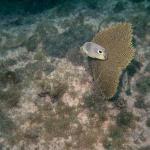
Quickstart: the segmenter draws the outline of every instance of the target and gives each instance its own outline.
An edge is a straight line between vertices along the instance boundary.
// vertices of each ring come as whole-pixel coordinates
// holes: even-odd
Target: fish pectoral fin
[[[80,53],[84,55],[86,55],[84,54],[88,55],[88,51],[82,46],[80,48]]]
[[[85,55],[85,52],[84,52],[82,47],[81,46],[79,52],[81,55]]]

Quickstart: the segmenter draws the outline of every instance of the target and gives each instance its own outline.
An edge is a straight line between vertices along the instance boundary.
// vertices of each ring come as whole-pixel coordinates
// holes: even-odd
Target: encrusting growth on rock
[[[107,98],[107,99],[112,98],[115,94],[116,93],[119,82],[119,80],[122,70],[126,68],[133,58],[135,54],[135,51],[132,46],[132,28],[131,24],[127,23],[120,23],[116,25],[114,25],[96,34],[92,41],[100,45],[108,50],[108,59],[104,61],[89,58],[89,64],[94,81],[96,87],[101,93],[102,97]]]

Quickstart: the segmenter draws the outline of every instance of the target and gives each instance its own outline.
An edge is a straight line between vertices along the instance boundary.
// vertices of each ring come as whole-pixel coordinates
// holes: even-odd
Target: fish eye
[[[100,54],[103,52],[100,50],[96,51]]]

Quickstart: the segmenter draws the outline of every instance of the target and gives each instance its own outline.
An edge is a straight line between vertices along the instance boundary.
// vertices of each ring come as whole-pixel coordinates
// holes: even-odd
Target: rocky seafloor
[[[87,1],[69,2],[67,1],[59,5],[41,12],[27,15],[21,13],[13,15],[4,13],[0,14],[0,111],[0,150],[82,150],[150,150],[150,52],[150,1],[146,0],[128,0],[114,1],[110,0],[104,1]],[[121,88],[119,96],[109,101],[101,101],[97,96],[92,95],[93,83],[92,77],[88,71],[84,56],[80,55],[79,48],[83,43],[92,39],[96,32],[118,22],[127,22],[132,23],[134,32],[133,35],[133,45],[136,50],[136,55],[134,59],[124,72],[121,82]]]

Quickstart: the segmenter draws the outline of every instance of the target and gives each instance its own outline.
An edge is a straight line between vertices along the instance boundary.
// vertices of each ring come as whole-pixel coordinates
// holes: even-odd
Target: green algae
[[[36,48],[39,42],[39,40],[37,36],[36,35],[32,35],[25,43],[25,45],[28,51],[34,51]]]
[[[150,72],[150,63],[148,63],[145,69],[146,72]]]
[[[122,98],[118,98],[114,100],[114,102],[115,106],[116,106],[120,109],[126,108],[127,106],[127,105],[126,101]]]
[[[115,13],[118,13],[124,10],[125,8],[125,3],[121,2],[118,2],[115,6],[113,10]]]
[[[17,60],[12,58],[4,60],[0,60],[0,69],[1,71],[7,68],[16,64],[17,62]]]
[[[122,110],[117,116],[116,122],[119,127],[125,128],[132,127],[134,122],[134,114],[133,116],[132,112],[129,112]]]
[[[142,77],[141,79],[137,81],[136,86],[138,90],[141,94],[146,94],[150,92],[150,77]]]
[[[15,129],[15,125],[13,121],[8,117],[6,113],[5,113],[0,110],[0,136],[4,137],[8,137],[11,136],[12,131]]]
[[[150,149],[150,145],[146,145],[148,146],[144,146],[138,149],[139,150],[149,150]]]
[[[94,93],[92,94],[86,94],[84,98],[85,107],[86,107],[90,110],[90,114],[89,114],[92,118],[92,114],[94,117],[94,114],[97,114],[99,118],[99,121],[100,123],[104,121],[106,118],[105,114],[106,110],[106,101],[101,97],[99,93]]]
[[[132,76],[130,77],[134,76],[134,74],[138,72],[141,68],[142,64],[136,60],[134,58],[128,66],[127,66],[126,70],[129,76]]]
[[[49,115],[46,120],[44,124],[45,124],[44,126],[46,130],[46,131],[48,134],[48,136],[53,137],[65,137],[70,134],[71,131],[70,124],[76,121],[75,116],[75,112],[73,108],[66,106],[61,103],[60,105],[59,103],[56,109],[56,115],[58,115],[58,117],[57,117],[54,115]]]
[[[16,107],[18,103],[20,100],[21,93],[20,89],[19,89],[16,87],[12,87],[10,88],[6,91],[0,91],[0,105],[2,105],[6,107],[7,108],[9,108]]]
[[[34,59],[40,61],[42,61],[46,59],[46,56],[43,51],[37,51],[35,55],[34,54]]]
[[[46,93],[55,101],[60,99],[67,90],[68,88],[68,84],[64,82],[60,81],[58,80],[60,79],[45,80],[47,79],[43,80],[41,80],[38,84],[40,88],[41,86],[41,91],[40,95],[42,95],[42,93]]]
[[[109,133],[104,139],[103,142],[104,147],[108,150],[112,150],[113,149],[118,150],[123,149],[123,144],[125,141],[124,133],[122,129],[118,127],[112,126],[111,128],[110,126]]]
[[[147,108],[146,103],[145,105],[145,100],[142,98],[138,98],[135,102],[134,104],[136,108],[143,109]]]
[[[146,122],[146,126],[149,127],[150,127],[150,118],[148,118]]]
[[[8,71],[10,70],[6,71],[2,73],[1,72],[0,81],[7,83],[11,83],[15,84],[15,83],[19,82],[19,78],[16,73],[17,72],[12,71]]]

